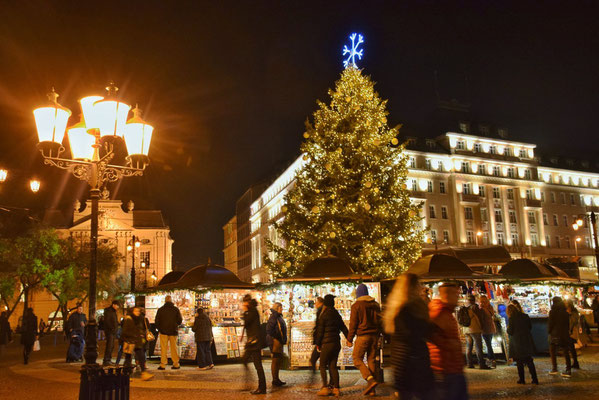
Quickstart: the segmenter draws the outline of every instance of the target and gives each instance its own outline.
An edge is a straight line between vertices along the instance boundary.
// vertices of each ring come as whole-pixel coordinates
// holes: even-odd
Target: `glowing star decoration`
[[[344,67],[348,67],[350,65],[357,66],[356,61],[356,57],[361,61],[363,54],[363,49],[359,49],[359,46],[364,42],[362,34],[353,33],[348,37],[351,41],[351,48],[348,48],[346,44],[343,49],[343,56],[348,56],[343,62]]]

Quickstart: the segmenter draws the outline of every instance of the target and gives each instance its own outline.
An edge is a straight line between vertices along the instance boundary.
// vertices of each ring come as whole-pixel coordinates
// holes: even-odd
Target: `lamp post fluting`
[[[87,182],[90,187],[91,213],[89,288],[89,320],[86,332],[85,367],[97,366],[97,329],[95,317],[96,312],[97,278],[98,220],[99,199],[108,197],[107,183],[115,182],[124,177],[141,176],[149,162],[148,153],[153,127],[145,123],[140,116],[140,110],[136,107],[133,111],[134,117],[127,119],[131,107],[115,98],[118,88],[111,82],[107,87],[107,96],[89,96],[81,99],[82,120],[67,129],[67,123],[72,112],[57,102],[58,94],[53,90],[48,96],[50,101],[49,105],[33,110],[39,141],[37,146],[44,159],[44,164],[53,166],[69,171],[76,177]],[[128,155],[126,165],[114,165],[109,163],[114,156],[115,146],[124,142]],[[65,150],[63,142],[66,130],[72,158],[60,157]]]

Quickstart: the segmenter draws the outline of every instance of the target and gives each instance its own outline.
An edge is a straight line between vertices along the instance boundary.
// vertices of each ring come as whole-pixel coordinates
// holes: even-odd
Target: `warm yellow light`
[[[127,246],[127,251],[130,251],[134,248],[130,245]]]
[[[40,189],[41,184],[39,180],[33,179],[34,180],[30,180],[30,188],[32,192],[37,193]]]
[[[131,107],[124,103],[113,100],[106,100],[102,97],[98,96],[90,96],[82,99],[80,101],[83,112],[86,125],[88,129],[95,129],[99,130],[101,136],[123,136],[126,122],[129,111]]]
[[[572,226],[572,227],[574,230],[578,230],[579,229],[579,225],[576,223],[575,222]]]
[[[141,119],[140,115],[141,111],[136,107],[133,111],[135,116],[129,120],[125,126],[124,134],[124,138],[127,149],[129,155],[143,155],[147,156],[148,154],[153,131],[154,128]]]
[[[92,160],[94,152],[95,137],[88,133],[88,129],[83,121],[70,128],[67,132],[73,159],[84,160]]]
[[[576,239],[576,242],[580,242],[581,240],[580,236],[579,238],[578,236]]]
[[[63,139],[68,119],[72,112],[56,103],[51,106],[38,108],[33,111],[38,135],[39,142],[53,142],[61,144]]]
[[[146,267],[146,263],[144,262],[142,262],[141,265],[142,268],[145,268]]]
[[[6,181],[8,175],[8,171],[5,169],[0,169],[0,183],[1,183]]]
[[[94,104],[99,101],[104,99],[102,96],[89,96],[83,98],[79,100],[81,107],[85,123],[88,129],[98,128],[100,124],[94,111]]]
[[[477,236],[481,237],[483,233],[480,231],[478,231],[477,234]]]
[[[135,243],[135,247],[139,248],[141,244],[141,242],[137,241]]]
[[[582,227],[584,222],[583,219],[580,218],[576,220],[576,224],[580,227]]]

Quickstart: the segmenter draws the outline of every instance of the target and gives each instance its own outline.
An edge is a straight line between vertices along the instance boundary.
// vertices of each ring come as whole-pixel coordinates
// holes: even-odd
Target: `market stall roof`
[[[306,265],[302,273],[291,278],[278,279],[281,281],[303,281],[326,280],[350,280],[371,279],[372,277],[368,275],[356,274],[347,260],[332,255],[330,256],[317,258]]]
[[[185,271],[172,271],[164,275],[160,281],[157,286],[160,286],[177,282],[185,273]]]
[[[433,254],[445,254],[457,258],[470,267],[476,266],[499,265],[503,265],[512,259],[505,247],[501,246],[488,246],[466,247],[444,246],[440,246],[435,249],[427,248],[422,250],[422,255],[427,256]]]
[[[574,280],[568,277],[561,269],[548,264],[542,264],[530,259],[517,259],[509,262],[502,267],[499,273],[507,279],[546,280]]]
[[[463,262],[457,258],[444,254],[433,254],[422,257],[415,262],[408,268],[407,272],[416,274],[422,279],[468,279],[483,278],[484,275],[475,273]]]
[[[224,267],[212,264],[207,264],[194,267],[183,274],[176,282],[165,285],[161,285],[161,288],[170,289],[180,289],[204,287],[205,288],[254,288],[253,284],[241,281],[234,273]]]

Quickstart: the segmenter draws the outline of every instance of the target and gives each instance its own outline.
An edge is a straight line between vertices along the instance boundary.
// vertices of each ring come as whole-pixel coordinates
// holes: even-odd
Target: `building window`
[[[150,251],[141,251],[140,254],[140,265],[142,268],[146,268],[146,269],[150,267]]]
[[[570,239],[570,237],[569,236],[565,236],[564,240],[566,248],[569,249],[571,248]]]
[[[465,215],[465,219],[468,220],[473,220],[473,211],[471,207],[465,207],[464,209]]]
[[[497,239],[498,245],[504,245],[504,234],[500,232],[498,232],[497,235]]]
[[[553,214],[553,224],[554,226],[558,226],[559,224],[558,220],[558,216],[557,214]]]
[[[436,147],[436,144],[435,140],[431,139],[427,139],[426,142],[427,147],[432,148]]]
[[[546,245],[547,247],[551,247],[550,238],[550,236],[548,235],[545,236]]]
[[[445,186],[445,182],[439,182],[439,193],[444,194],[446,193]]]
[[[550,192],[551,203],[556,203],[556,197],[554,192]]]
[[[486,173],[486,168],[484,164],[479,164],[478,167],[478,174],[485,175]]]
[[[514,192],[513,188],[509,188],[508,190],[507,188],[507,196],[508,200],[514,200]]]
[[[409,186],[411,190],[416,191],[417,189],[417,183],[416,179],[410,179],[410,184]]]
[[[481,152],[481,144],[479,143],[475,143],[474,146],[474,151],[477,152]]]
[[[590,239],[587,235],[585,238],[585,244],[587,248],[591,248],[591,244]]]
[[[531,224],[536,224],[536,216],[534,211],[528,211],[528,223]]]
[[[531,171],[530,169],[525,169],[525,179],[530,180],[532,180],[532,176]]]
[[[430,193],[434,192],[433,191],[433,182],[429,180],[427,183],[427,191]]]
[[[555,247],[559,249],[560,248],[561,248],[560,238],[559,236],[555,236]]]
[[[564,226],[568,227],[568,217],[567,215],[563,215],[563,220]]]
[[[416,168],[416,161],[415,157],[411,156],[409,158],[409,168]]]
[[[456,149],[459,150],[464,150],[465,148],[465,142],[462,140],[458,140],[456,144]]]
[[[517,246],[519,243],[519,237],[518,233],[511,233],[511,235],[512,245]]]
[[[509,219],[510,223],[514,223],[513,224],[517,223],[517,220],[515,211],[511,210],[509,212]]]
[[[468,162],[462,161],[461,164],[461,172],[464,173],[469,173],[470,171],[470,163]]]
[[[566,197],[565,193],[560,193],[561,203],[562,204],[564,204],[565,206],[566,202]]]
[[[526,189],[526,199],[529,200],[533,200],[534,196],[533,195],[533,191],[530,189]]]
[[[570,194],[570,197],[571,205],[576,205],[575,196],[574,194]]]
[[[467,232],[466,230],[467,242],[469,245],[475,244],[474,233],[473,231],[469,230]]]
[[[515,176],[515,171],[513,167],[508,167],[507,172],[508,177],[510,178],[514,178]]]
[[[500,175],[500,167],[498,166],[493,166],[493,176],[495,176],[499,177]]]
[[[489,153],[492,154],[497,154],[497,146],[495,145],[491,145],[489,149]]]
[[[543,221],[544,225],[547,225],[545,226],[549,225],[548,220],[548,216],[545,212],[543,215]]]
[[[479,188],[479,196],[481,197],[485,197],[485,187],[484,185],[480,185]]]
[[[447,207],[446,206],[442,206],[442,210],[441,208],[442,214],[442,219],[448,219]]]
[[[431,219],[435,219],[436,217],[435,207],[432,205],[430,206],[429,207],[429,218]]]
[[[434,244],[438,243],[437,242],[437,231],[435,230],[431,230],[430,232],[431,238],[431,242]]]
[[[538,247],[539,245],[538,235],[536,233],[532,233],[531,236],[531,245],[534,247]]]
[[[500,188],[497,187],[493,187],[493,198],[498,199],[500,199]]]
[[[541,192],[541,202],[542,202],[544,203],[546,199],[545,198],[545,192]]]
[[[513,154],[512,152],[512,148],[510,147],[506,147],[504,151],[505,156],[511,157]]]
[[[469,123],[465,122],[460,122],[459,125],[460,130],[465,133],[468,133],[469,131]]]
[[[502,211],[500,210],[495,210],[495,222],[497,223],[501,223],[503,222],[503,218]]]
[[[520,149],[519,153],[519,157],[522,158],[527,158],[527,151],[524,149]]]
[[[483,235],[483,245],[489,245],[489,234],[488,232],[484,232]]]
[[[430,159],[426,159],[425,162],[425,167],[427,170],[431,170],[432,168],[431,161]]]
[[[444,230],[443,233],[443,240],[445,244],[449,244],[450,240],[449,232],[448,230]]]

